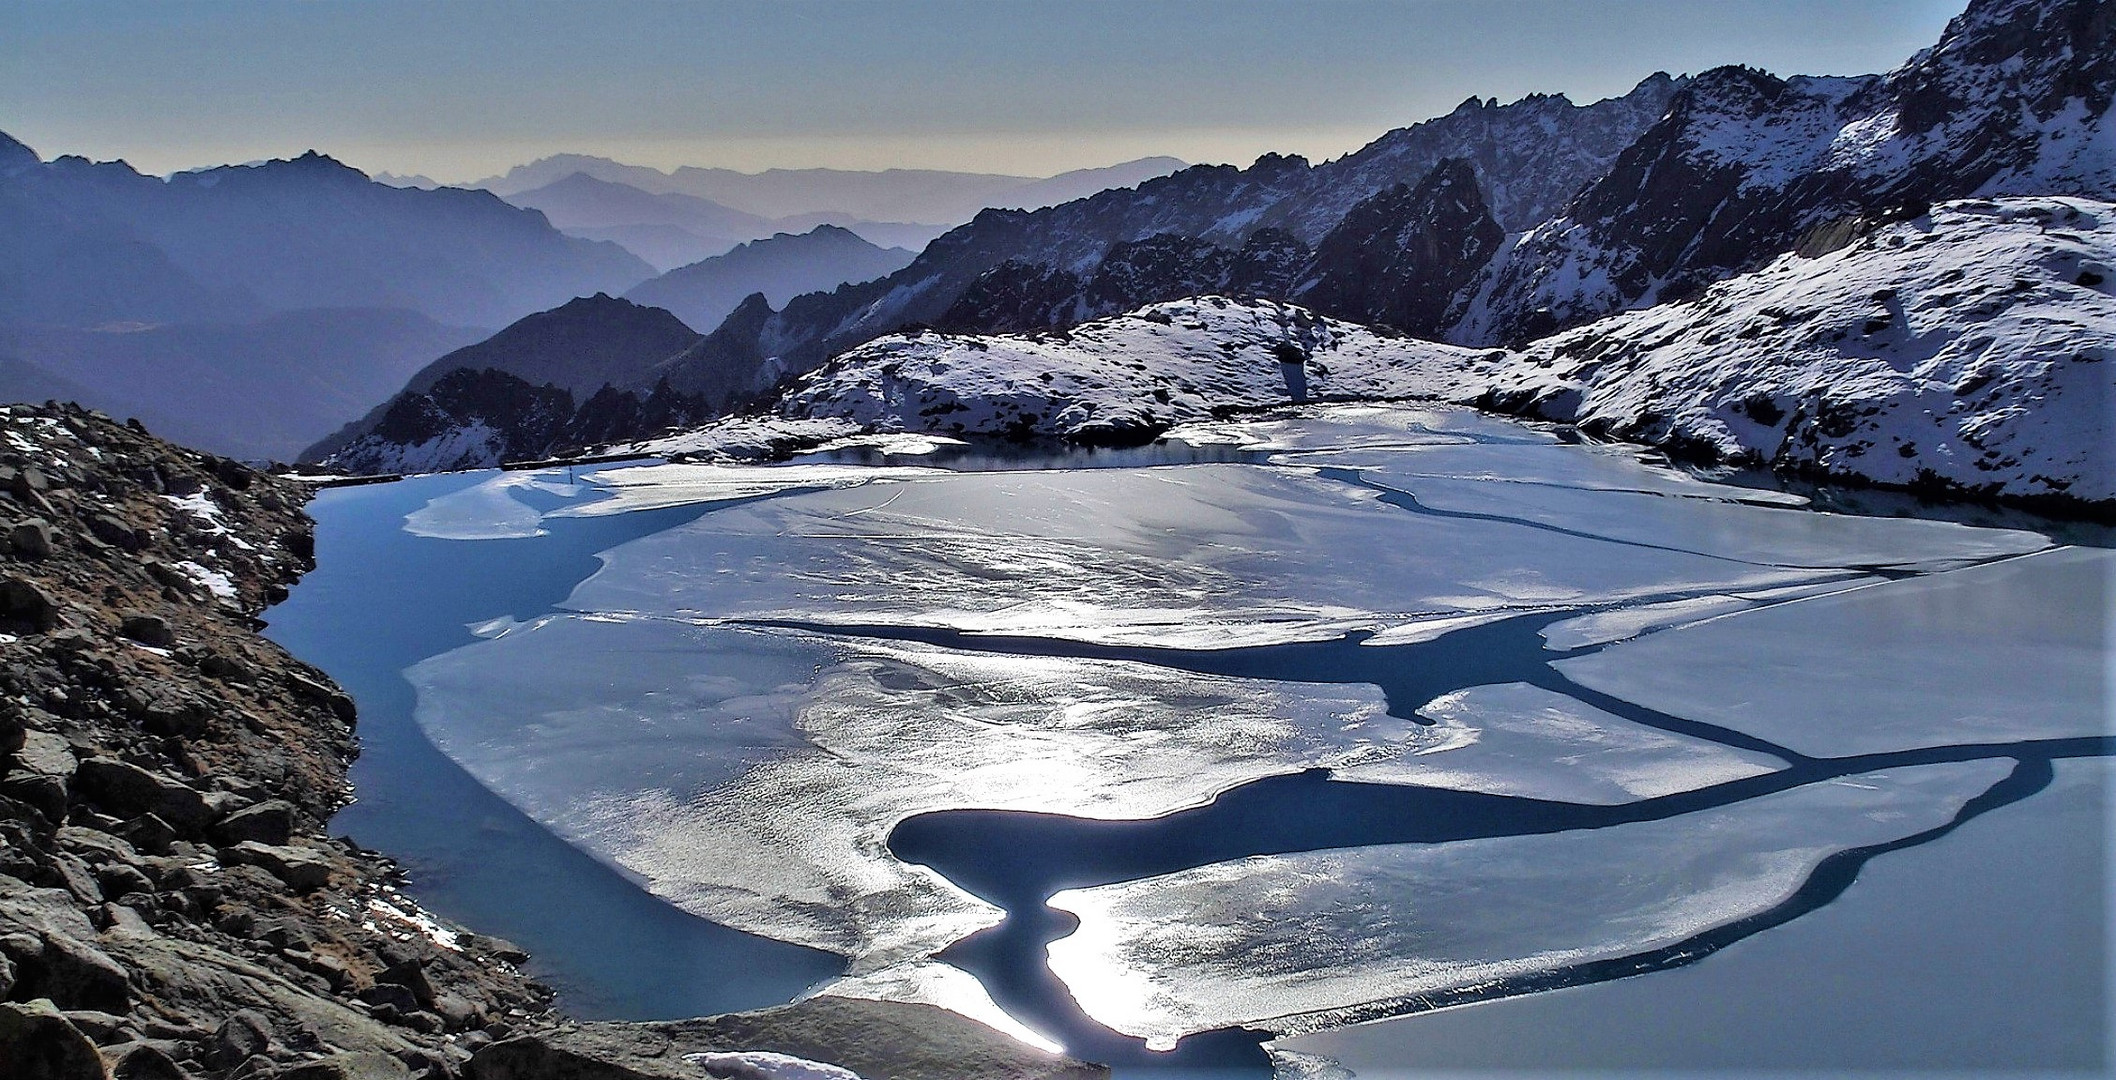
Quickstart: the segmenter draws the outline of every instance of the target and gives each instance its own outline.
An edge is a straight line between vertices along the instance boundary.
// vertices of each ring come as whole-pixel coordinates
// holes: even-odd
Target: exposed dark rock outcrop
[[[1304,284],[1295,291],[1295,298],[1323,314],[1352,321],[1387,326],[1421,337],[1437,338],[1448,323],[1455,295],[1489,262],[1504,240],[1504,231],[1486,207],[1473,167],[1466,160],[1446,159],[1414,187],[1399,184],[1356,205],[1319,244]]]

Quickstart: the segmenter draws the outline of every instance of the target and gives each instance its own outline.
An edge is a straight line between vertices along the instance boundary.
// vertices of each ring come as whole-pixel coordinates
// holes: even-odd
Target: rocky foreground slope
[[[511,966],[512,947],[445,928],[396,892],[396,871],[384,857],[323,837],[323,821],[350,796],[344,768],[354,752],[352,702],[319,673],[255,634],[252,617],[310,566],[312,535],[302,509],[307,489],[212,456],[180,451],[137,430],[71,407],[11,406],[0,420],[0,511],[8,526],[0,584],[0,958],[0,1058],[21,1076],[153,1078],[280,1075],[298,1068],[302,1077],[453,1075],[478,1043],[545,1011],[548,995]]]
[[[303,485],[180,448],[76,406],[0,406],[0,1077],[16,1080],[634,1080],[641,1077],[840,1075],[790,1072],[784,1054],[846,1063],[866,1077],[1098,1077],[1107,1071],[1034,1051],[957,1015],[922,1006],[822,998],[759,1013],[658,1025],[573,1025],[550,1011],[550,993],[519,971],[520,951],[427,914],[398,890],[402,877],[386,857],[325,833],[328,816],[351,796],[345,768],[356,751],[354,703],[323,675],[256,634],[256,615],[311,565],[313,537]]]

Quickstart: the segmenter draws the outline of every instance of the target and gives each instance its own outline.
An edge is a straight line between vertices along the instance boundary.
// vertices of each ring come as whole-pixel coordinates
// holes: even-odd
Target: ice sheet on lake
[[[1408,446],[1404,447],[1325,449],[1274,455],[1274,459],[1289,464],[1373,470],[1375,481],[1387,483],[1386,477],[1481,481],[1488,485],[1556,487],[1593,491],[1648,493],[1787,506],[1805,505],[1807,499],[1790,493],[1715,483],[1674,467],[1649,463],[1635,447],[1561,444],[1548,445],[1513,445],[1501,444]]]
[[[583,477],[608,494],[606,498],[554,512],[555,517],[600,516],[707,502],[753,498],[806,489],[838,489],[938,474],[939,470],[909,467],[885,467],[816,463],[773,465],[742,465],[699,463],[674,463],[598,470]]]
[[[563,473],[541,472],[502,472],[474,486],[430,500],[424,507],[406,516],[403,529],[412,535],[449,540],[481,540],[526,538],[544,535],[541,512],[515,496],[518,491],[533,489],[561,497],[571,497],[579,493],[578,485],[564,481]]]
[[[1566,651],[1633,638],[1652,631],[1691,623],[1751,609],[1760,605],[1862,588],[1887,579],[1870,576],[1852,576],[1820,583],[1729,595],[1708,595],[1596,612],[1550,624],[1539,631],[1549,650]]]
[[[997,920],[998,912],[924,868],[899,862],[885,848],[889,829],[911,813],[962,807],[1043,811],[1098,818],[1147,818],[1204,802],[1225,789],[1263,776],[1384,759],[1402,751],[1406,721],[1387,716],[1378,688],[1211,677],[1126,661],[984,654],[866,640],[606,616],[557,616],[433,657],[406,673],[418,693],[417,718],[432,740],[484,784],[576,845],[634,875],[660,896],[731,927],[853,956],[856,976],[920,958]]]
[[[2109,611],[2116,550],[2061,548],[1997,563],[1807,599],[1666,631],[1554,665],[1568,678],[1601,692],[1674,715],[1738,730],[1813,756],[1838,756],[1938,745],[2111,735]]]
[[[1523,683],[1477,686],[1445,695],[1417,710],[1435,725],[1408,728],[1405,754],[1335,769],[1332,775],[1346,780],[1410,784],[1585,804],[1617,804],[1700,788],[1781,769],[1786,763],[1777,758],[1658,730],[1617,717],[1556,692]]]
[[[2008,773],[2010,760],[1912,767],[1819,784],[1676,818],[1574,832],[1436,844],[1408,844],[1252,858],[1134,882],[1058,893],[1050,903],[1081,917],[1080,930],[1049,945],[1050,965],[1091,1017],[1164,1047],[1183,1035],[1240,1023],[1274,1028],[1273,1019],[1474,986],[1662,948],[1774,906],[1791,897],[1821,860],[1842,849],[1897,840],[1945,824],[1969,800]]]
[[[1296,408],[1262,418],[1183,424],[1168,431],[1163,437],[1196,446],[1225,445],[1256,451],[1336,450],[1493,442],[1513,444],[1555,443],[1558,439],[1545,428],[1458,407],[1373,404],[1336,404]]]
[[[1419,476],[1396,465],[1360,469],[1366,480],[1413,495],[1421,505],[1437,511],[1497,516],[1611,539],[1773,565],[1805,567],[1943,569],[2049,547],[2049,539],[2033,532],[1975,527],[1937,520],[1867,517],[1650,494]]]
[[[1319,639],[1453,615],[1628,601],[1674,593],[1768,588],[1816,580],[1817,574],[1607,542],[1507,523],[1411,513],[1381,502],[1375,492],[1301,470],[1239,465],[1200,465],[1141,469],[952,474],[918,477],[884,487],[793,495],[722,510],[604,553],[606,567],[575,590],[568,608],[841,625],[919,626],[1121,645],[1218,648]]]

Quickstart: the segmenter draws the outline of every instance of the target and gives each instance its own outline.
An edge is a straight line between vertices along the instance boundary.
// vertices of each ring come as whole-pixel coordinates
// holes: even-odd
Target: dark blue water
[[[399,861],[411,875],[410,891],[422,904],[484,932],[509,938],[532,953],[532,972],[557,988],[566,1009],[586,1018],[672,1018],[784,1004],[814,983],[841,973],[842,961],[830,954],[749,935],[691,916],[653,897],[618,872],[570,847],[479,784],[428,742],[413,719],[414,692],[401,673],[416,662],[478,640],[465,627],[504,615],[525,619],[549,612],[600,565],[593,553],[695,519],[710,505],[591,518],[553,519],[548,536],[457,542],[405,534],[402,519],[429,500],[483,482],[486,473],[417,478],[390,484],[324,491],[310,507],[317,529],[317,566],[269,616],[267,636],[331,674],[359,703],[361,755],[351,772],[358,800],[335,817],[334,829]]]

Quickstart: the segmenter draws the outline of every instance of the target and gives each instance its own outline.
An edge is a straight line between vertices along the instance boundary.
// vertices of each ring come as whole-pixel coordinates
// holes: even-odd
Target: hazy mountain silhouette
[[[478,339],[483,331],[441,325],[417,313],[398,309],[316,309],[273,314],[256,322],[102,329],[0,327],[0,354],[18,358],[12,370],[0,370],[0,400],[43,400],[56,397],[79,401],[119,417],[138,417],[157,433],[195,447],[243,459],[291,460],[301,449],[387,398],[409,375],[437,354]]]
[[[576,172],[548,185],[507,197],[509,203],[542,211],[552,225],[572,235],[617,242],[659,268],[679,266],[726,252],[740,242],[770,234],[772,223],[759,216],[732,209],[709,200],[679,193],[656,193]]]
[[[418,311],[440,323],[495,326],[582,293],[625,288],[651,275],[651,268],[616,245],[564,236],[537,213],[513,207],[484,191],[393,188],[313,151],[298,158],[180,173],[165,179],[142,175],[123,162],[93,163],[74,155],[36,164],[11,140],[0,184],[0,320],[88,327],[114,321],[173,322],[219,321],[315,307],[398,307]]]
[[[761,292],[772,304],[781,305],[800,293],[834,290],[840,284],[880,278],[909,264],[915,253],[902,248],[879,248],[848,229],[823,224],[804,234],[782,233],[739,246],[725,254],[688,265],[641,284],[625,294],[626,299],[668,310],[692,327],[715,328],[746,296]]]
[[[979,210],[991,206],[1033,208],[1064,202],[1112,187],[1125,187],[1184,167],[1177,158],[1146,158],[1102,168],[1079,170],[1048,178],[907,169],[860,171],[829,169],[774,169],[759,173],[685,166],[670,172],[584,155],[560,155],[536,161],[471,185],[511,197],[578,173],[656,194],[686,194],[773,220],[824,211],[872,221],[958,224],[970,220]]]

